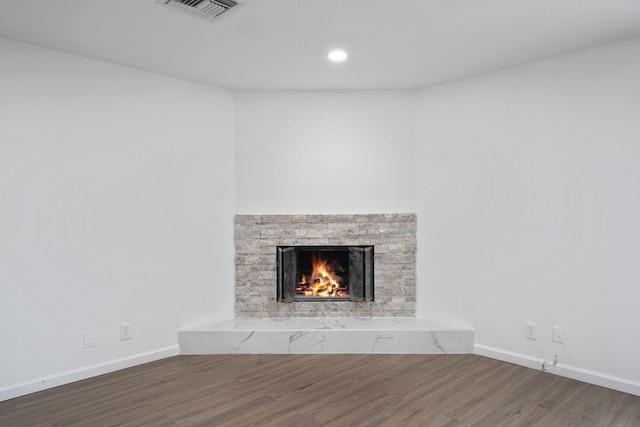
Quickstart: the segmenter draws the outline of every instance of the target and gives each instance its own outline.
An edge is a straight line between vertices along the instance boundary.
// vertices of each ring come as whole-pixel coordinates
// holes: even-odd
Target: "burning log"
[[[314,252],[312,255],[312,273],[309,275],[303,274],[295,289],[295,293],[307,296],[332,297],[337,296],[348,296],[348,290],[344,283],[343,277],[335,274],[335,270],[344,271],[335,261],[329,265],[328,260],[322,257],[320,252]]]

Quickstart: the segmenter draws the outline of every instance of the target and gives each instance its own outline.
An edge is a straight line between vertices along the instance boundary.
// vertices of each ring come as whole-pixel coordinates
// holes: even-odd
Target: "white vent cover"
[[[170,8],[186,12],[204,19],[211,22],[226,12],[235,7],[241,5],[241,3],[233,0],[156,0],[156,3]]]

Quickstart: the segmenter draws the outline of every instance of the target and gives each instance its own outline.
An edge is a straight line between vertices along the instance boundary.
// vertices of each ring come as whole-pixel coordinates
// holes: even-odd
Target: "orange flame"
[[[341,296],[348,296],[347,289],[342,284],[341,279],[335,272],[336,266],[336,262],[329,264],[328,260],[322,257],[319,252],[312,252],[312,264],[313,270],[309,278],[303,275],[296,289],[297,292],[308,296],[330,297]]]

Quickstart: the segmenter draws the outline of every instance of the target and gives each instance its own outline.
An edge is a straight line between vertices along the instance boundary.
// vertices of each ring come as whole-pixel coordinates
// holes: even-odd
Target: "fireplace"
[[[310,301],[350,301],[367,302],[373,300],[374,271],[374,249],[373,245],[359,246],[333,246],[322,245],[318,246],[277,246],[277,298],[279,302]]]
[[[415,317],[416,241],[417,217],[411,213],[388,214],[292,215],[236,215],[235,220],[236,283],[235,290],[235,317],[240,318],[275,318],[350,317]],[[325,256],[338,256],[338,273],[349,280],[337,286],[339,292],[348,287],[348,297],[339,293],[333,298],[296,294],[295,290],[302,274],[314,276],[308,267],[299,267],[298,263],[311,262],[313,251]],[[279,288],[278,279],[283,283],[285,269],[289,280],[288,287]],[[360,267],[361,263],[352,259],[361,254],[366,267]],[[356,280],[354,276],[363,276],[365,281]]]

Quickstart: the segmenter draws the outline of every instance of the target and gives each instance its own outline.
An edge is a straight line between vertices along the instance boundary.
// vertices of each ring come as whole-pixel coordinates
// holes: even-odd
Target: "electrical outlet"
[[[553,342],[561,344],[565,343],[564,342],[564,329],[560,327],[554,326],[553,327],[552,336]]]
[[[525,338],[528,339],[533,340],[537,340],[537,327],[536,323],[530,322],[525,322]]]
[[[95,341],[94,332],[93,330],[83,331],[83,342],[84,348],[88,348],[96,346],[95,345]]]
[[[124,323],[120,324],[120,340],[122,341],[132,339],[132,327],[130,322],[126,322],[128,323]]]

